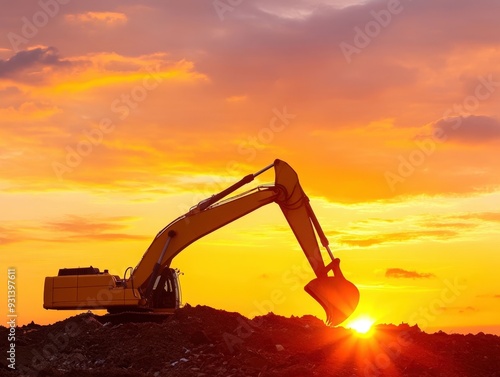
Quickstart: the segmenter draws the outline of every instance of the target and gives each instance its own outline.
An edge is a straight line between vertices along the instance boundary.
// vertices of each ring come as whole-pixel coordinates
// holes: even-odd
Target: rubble
[[[285,318],[272,313],[250,319],[238,314],[203,306],[192,307],[187,305],[160,323],[112,323],[100,320],[91,313],[78,315],[48,326],[42,326],[32,323],[17,329],[16,350],[16,371],[8,370],[5,360],[0,360],[0,376],[79,377],[177,377],[182,376],[191,377],[246,377],[363,376],[368,377],[389,376],[422,377],[427,376],[454,377],[467,376],[500,377],[500,337],[488,334],[466,335],[438,333],[430,334],[421,331],[417,326],[399,325],[377,325],[371,337],[359,337],[356,333],[342,327],[330,328],[317,318],[310,316]],[[7,329],[0,326],[0,338],[6,338]]]

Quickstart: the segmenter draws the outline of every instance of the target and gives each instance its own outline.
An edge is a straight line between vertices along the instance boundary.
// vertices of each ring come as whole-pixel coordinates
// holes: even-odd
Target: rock
[[[195,345],[208,344],[212,343],[212,341],[203,330],[196,330],[190,337],[190,342],[194,344]]]
[[[438,376],[497,376],[500,364],[500,337],[487,334],[470,335],[426,334],[416,326],[402,325],[380,325],[369,338],[359,338],[348,329],[327,327],[319,319],[309,316],[288,318],[272,314],[260,316],[250,320],[238,314],[203,306],[182,308],[162,323],[127,323],[113,326],[96,324],[91,314],[75,316],[48,326],[31,324],[22,330],[37,329],[22,335],[23,342],[16,342],[16,363],[31,370],[7,371],[6,360],[0,360],[0,377],[15,377],[37,375],[41,377],[223,377],[242,377],[365,376],[405,377]],[[0,325],[0,339],[6,339],[8,329]]]

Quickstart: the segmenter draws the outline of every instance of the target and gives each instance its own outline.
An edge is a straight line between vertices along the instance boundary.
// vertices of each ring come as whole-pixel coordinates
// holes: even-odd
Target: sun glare
[[[354,330],[358,333],[368,335],[375,321],[372,319],[368,317],[364,316],[365,317],[359,317],[351,321],[346,327]]]

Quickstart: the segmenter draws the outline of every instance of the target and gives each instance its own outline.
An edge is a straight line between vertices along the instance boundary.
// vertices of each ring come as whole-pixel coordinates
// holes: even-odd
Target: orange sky
[[[13,2],[0,14],[0,252],[1,268],[17,268],[19,321],[47,323],[73,313],[45,311],[42,307],[43,279],[60,268],[93,265],[122,276],[126,267],[136,265],[157,231],[199,201],[279,158],[294,166],[348,278],[359,286],[362,300],[354,316],[369,315],[378,322],[418,324],[428,330],[500,332],[498,275],[500,234],[500,53],[499,8],[486,1],[299,1],[205,2],[186,0],[174,5],[168,2],[43,0]],[[251,316],[270,310],[285,315],[313,314],[325,318],[321,308],[301,288],[314,276],[277,206],[262,209],[197,242],[173,261],[181,269],[184,303],[209,305]],[[283,302],[271,302],[275,290],[284,294]],[[274,180],[270,173],[259,178],[260,184]],[[4,291],[0,292],[0,306],[7,302]]]

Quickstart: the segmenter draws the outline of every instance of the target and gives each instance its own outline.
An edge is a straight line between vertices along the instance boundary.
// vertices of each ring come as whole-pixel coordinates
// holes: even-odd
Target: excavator
[[[189,245],[208,234],[270,203],[278,204],[308,261],[316,277],[303,288],[326,310],[326,323],[332,326],[338,326],[353,313],[359,301],[359,292],[356,286],[345,278],[340,268],[340,260],[334,257],[327,238],[299,182],[297,174],[286,162],[276,159],[273,163],[253,174],[248,175],[224,190],[200,202],[183,215],[174,220],[158,233],[135,268],[128,267],[122,277],[94,267],[64,268],[60,269],[57,276],[46,277],[44,288],[44,308],[62,310],[90,310],[105,309],[111,314],[130,312],[153,313],[172,313],[181,306],[179,279],[179,271],[171,267],[174,258]],[[230,193],[253,181],[257,176],[274,167],[275,177],[274,184],[261,185],[241,194],[226,198]],[[325,263],[317,241],[318,236],[330,259]]]

